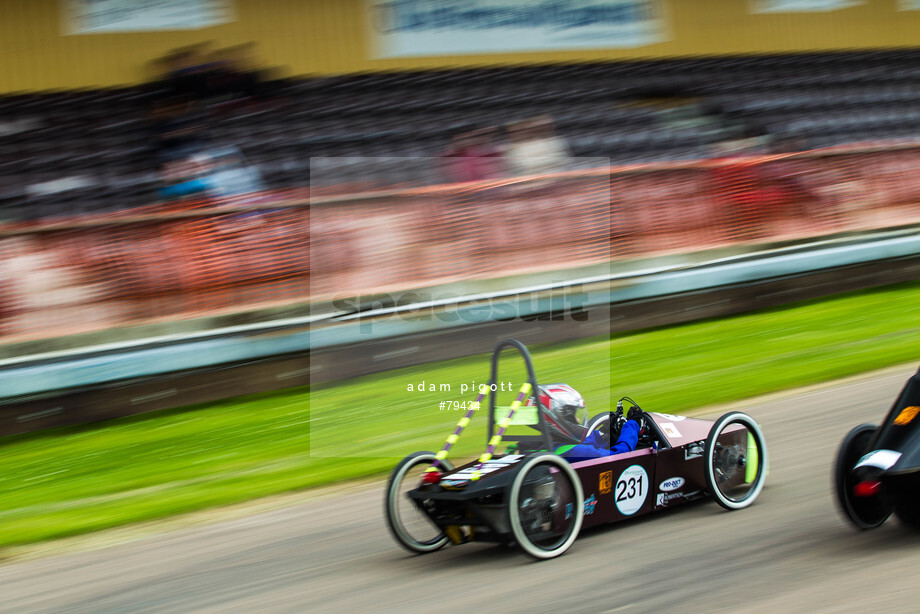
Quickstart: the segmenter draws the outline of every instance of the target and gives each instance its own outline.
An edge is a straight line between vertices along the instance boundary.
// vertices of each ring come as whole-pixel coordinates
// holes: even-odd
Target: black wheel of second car
[[[846,518],[859,529],[870,529],[878,527],[887,520],[891,512],[878,495],[867,497],[857,497],[852,490],[859,480],[853,470],[860,458],[869,451],[868,446],[877,429],[873,424],[861,424],[853,429],[846,435],[839,448],[836,460],[834,474],[834,482],[838,503]]]
[[[905,501],[902,501],[895,505],[894,512],[899,521],[907,527],[916,531],[920,531],[920,501],[911,498]]]
[[[556,557],[567,551],[577,537],[583,521],[584,498],[579,478],[569,463],[555,454],[542,453],[523,460],[520,467],[507,491],[507,516],[514,539],[524,552],[537,559],[547,559]]]

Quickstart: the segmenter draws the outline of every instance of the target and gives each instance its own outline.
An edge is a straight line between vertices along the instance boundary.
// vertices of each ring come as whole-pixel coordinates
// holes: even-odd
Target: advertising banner
[[[233,21],[232,0],[62,0],[62,22],[64,35],[128,32],[201,29]]]
[[[471,54],[641,47],[669,40],[663,0],[368,0],[368,13],[372,38],[372,53],[378,58]]]
[[[826,12],[848,8],[865,4],[865,0],[751,0],[751,13],[781,13],[804,12]]]

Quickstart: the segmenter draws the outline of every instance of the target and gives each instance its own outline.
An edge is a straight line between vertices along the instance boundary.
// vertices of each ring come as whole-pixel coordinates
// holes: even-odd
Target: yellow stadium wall
[[[63,35],[59,0],[0,0],[0,90],[4,92],[142,83],[150,77],[150,61],[173,47],[209,40],[221,47],[256,40],[264,63],[284,67],[288,75],[329,74],[392,69],[419,69],[459,66],[694,56],[920,46],[920,11],[897,12],[897,0],[868,0],[864,5],[825,13],[749,14],[749,0],[662,0],[670,33],[670,41],[638,48],[371,60],[365,0],[235,0],[235,22],[202,30],[80,35]]]

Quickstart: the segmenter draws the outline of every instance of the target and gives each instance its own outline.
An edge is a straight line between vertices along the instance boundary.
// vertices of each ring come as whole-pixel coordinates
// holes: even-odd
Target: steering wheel
[[[590,418],[587,424],[587,429],[585,434],[585,438],[597,431],[609,447],[611,439],[611,432],[612,430],[610,420],[611,412],[602,412]]]
[[[617,440],[621,426],[620,422],[611,423],[611,417],[616,418],[619,414],[609,411],[605,411],[594,416],[587,422],[587,429],[585,437],[587,437],[594,432],[599,432],[608,447],[612,445]]]

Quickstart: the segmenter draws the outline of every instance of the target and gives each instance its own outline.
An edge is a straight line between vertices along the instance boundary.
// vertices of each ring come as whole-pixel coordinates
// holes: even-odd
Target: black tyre
[[[730,510],[742,509],[752,504],[762,491],[766,478],[768,463],[768,456],[762,432],[756,422],[749,416],[741,412],[731,412],[720,417],[711,428],[706,443],[704,454],[704,470],[707,487],[712,497],[723,507]]]
[[[435,454],[431,452],[416,452],[403,459],[394,469],[387,484],[385,504],[385,514],[390,531],[398,543],[409,551],[416,553],[427,553],[440,549],[448,542],[448,538],[444,532],[434,524],[416,502],[408,497],[407,493],[420,485],[422,473],[435,459]],[[440,463],[442,470],[452,470],[453,466],[446,460]]]
[[[537,559],[550,559],[562,554],[570,547],[577,537],[583,521],[584,499],[580,481],[569,463],[560,457],[549,453],[541,453],[524,460],[509,488],[507,499],[508,519],[514,539],[525,553]]]
[[[859,460],[868,450],[868,444],[878,427],[871,424],[861,424],[850,431],[845,437],[839,448],[836,460],[834,474],[834,482],[838,503],[846,518],[860,529],[873,529],[884,523],[890,515],[891,511],[878,496],[866,497],[856,497],[852,491],[858,480],[852,470]]]
[[[920,502],[912,500],[897,504],[894,509],[894,513],[902,524],[914,530],[920,531]]]

